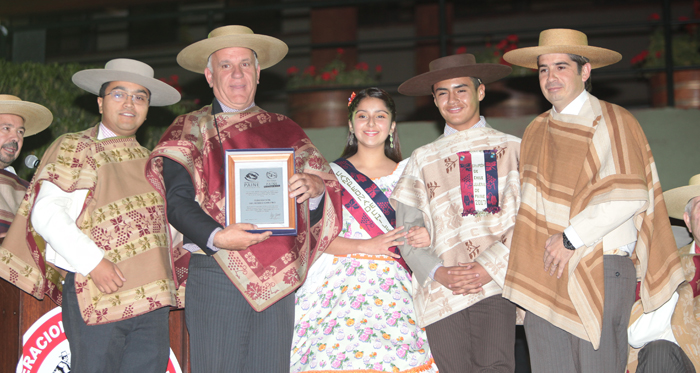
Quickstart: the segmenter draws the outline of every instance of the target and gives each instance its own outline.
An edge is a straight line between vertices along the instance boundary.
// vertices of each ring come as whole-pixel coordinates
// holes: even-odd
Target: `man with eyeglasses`
[[[4,243],[4,248],[11,253],[0,267],[0,275],[9,277],[19,287],[41,300],[45,294],[62,306],[63,325],[70,344],[71,369],[78,372],[165,372],[169,356],[169,307],[181,305],[176,296],[176,281],[171,267],[170,236],[166,222],[164,201],[144,177],[144,168],[150,152],[137,142],[134,135],[145,120],[149,107],[171,105],[181,100],[178,91],[153,77],[153,69],[145,63],[128,59],[116,59],[108,62],[104,69],[82,70],[72,77],[78,87],[98,95],[97,101],[102,120],[98,125],[81,132],[66,134],[58,138],[46,152]]]

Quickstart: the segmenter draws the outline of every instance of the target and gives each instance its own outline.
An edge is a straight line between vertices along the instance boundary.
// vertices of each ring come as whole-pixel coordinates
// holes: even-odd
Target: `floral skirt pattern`
[[[358,254],[347,256],[335,256],[321,286],[308,292],[299,292],[296,299],[294,336],[291,355],[291,372],[315,372],[338,371],[363,372],[437,372],[427,342],[425,331],[416,325],[411,293],[411,278],[404,268],[391,258],[384,256],[370,256]]]

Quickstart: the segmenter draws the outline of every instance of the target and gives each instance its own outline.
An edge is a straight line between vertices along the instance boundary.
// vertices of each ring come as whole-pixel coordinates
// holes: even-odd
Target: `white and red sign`
[[[16,373],[70,373],[70,347],[63,328],[61,307],[56,307],[45,314],[32,325],[23,336],[23,353],[17,366]],[[171,348],[170,356],[166,373],[183,373]]]

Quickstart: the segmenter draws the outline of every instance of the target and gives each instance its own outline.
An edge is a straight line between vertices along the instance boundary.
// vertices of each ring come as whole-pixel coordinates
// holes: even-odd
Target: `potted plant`
[[[481,114],[490,117],[515,117],[525,115],[536,115],[544,111],[543,98],[538,87],[532,80],[537,70],[511,65],[502,58],[505,53],[518,48],[519,39],[518,35],[510,34],[495,44],[488,40],[483,49],[474,53],[477,63],[491,63],[507,65],[512,67],[513,71],[508,78],[491,83],[487,88],[486,95],[481,104]],[[466,47],[459,47],[454,53],[466,53]]]
[[[673,31],[672,42],[673,65],[678,67],[700,65],[700,36],[697,24],[686,24]],[[700,108],[700,70],[694,69],[673,71],[675,106],[681,108]],[[650,35],[649,47],[632,58],[630,62],[634,66],[647,69],[656,68],[665,68],[666,62],[664,32],[662,27],[656,27]],[[652,93],[652,107],[662,107],[667,105],[666,84],[666,72],[656,72],[649,75]],[[660,15],[655,13],[648,18],[652,21],[660,21]],[[688,17],[680,16],[678,21],[689,21]]]
[[[375,66],[374,71],[370,71],[369,65],[363,61],[358,63],[351,69],[342,61],[343,49],[338,48],[335,59],[325,66],[319,69],[314,66],[308,66],[303,71],[295,66],[289,67],[287,71],[288,78],[286,87],[288,91],[288,102],[290,117],[302,127],[307,128],[315,128],[337,126],[343,126],[347,124],[347,101],[354,88],[356,90],[376,85],[380,76],[382,69],[381,65]]]

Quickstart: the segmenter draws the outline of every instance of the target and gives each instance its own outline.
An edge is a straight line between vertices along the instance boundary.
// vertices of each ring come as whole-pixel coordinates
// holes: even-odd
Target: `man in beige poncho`
[[[400,250],[413,273],[414,305],[420,326],[425,326],[437,367],[443,373],[476,371],[513,372],[516,310],[514,305],[501,297],[513,228],[520,198],[518,166],[520,140],[490,127],[479,113],[479,104],[485,95],[485,85],[508,75],[512,70],[505,65],[476,63],[472,54],[458,54],[431,61],[430,71],[410,79],[399,86],[399,92],[413,96],[433,94],[436,105],[446,122],[444,136],[414,151],[402,176],[390,198],[397,209],[397,226],[408,228],[426,225],[431,237],[431,246],[427,248],[412,247],[411,232]]]
[[[164,201],[146,180],[144,173],[149,151],[138,144],[134,135],[145,120],[150,105],[163,106],[178,102],[181,96],[175,89],[153,78],[153,69],[144,63],[126,58],[108,61],[104,69],[83,70],[73,75],[73,82],[79,87],[98,96],[97,101],[102,118],[100,124],[80,132],[62,135],[47,150],[0,250],[0,276],[41,300],[45,294],[62,307],[63,326],[70,344],[72,370],[79,372],[162,372],[166,370],[169,352],[168,306],[177,306],[176,285],[171,264],[177,257],[170,252],[170,239],[165,217]]]
[[[531,122],[523,136],[520,165],[522,201],[516,222],[503,295],[528,311],[524,324],[534,372],[624,372],[627,359],[627,327],[637,279],[641,279],[641,298],[645,311],[651,311],[667,301],[683,277],[651,150],[640,125],[630,113],[621,107],[599,100],[585,91],[592,69],[612,64],[622,59],[618,52],[588,45],[586,34],[574,30],[554,29],[541,32],[539,46],[514,50],[504,55],[505,60],[515,65],[539,69],[541,92],[554,107]]]

